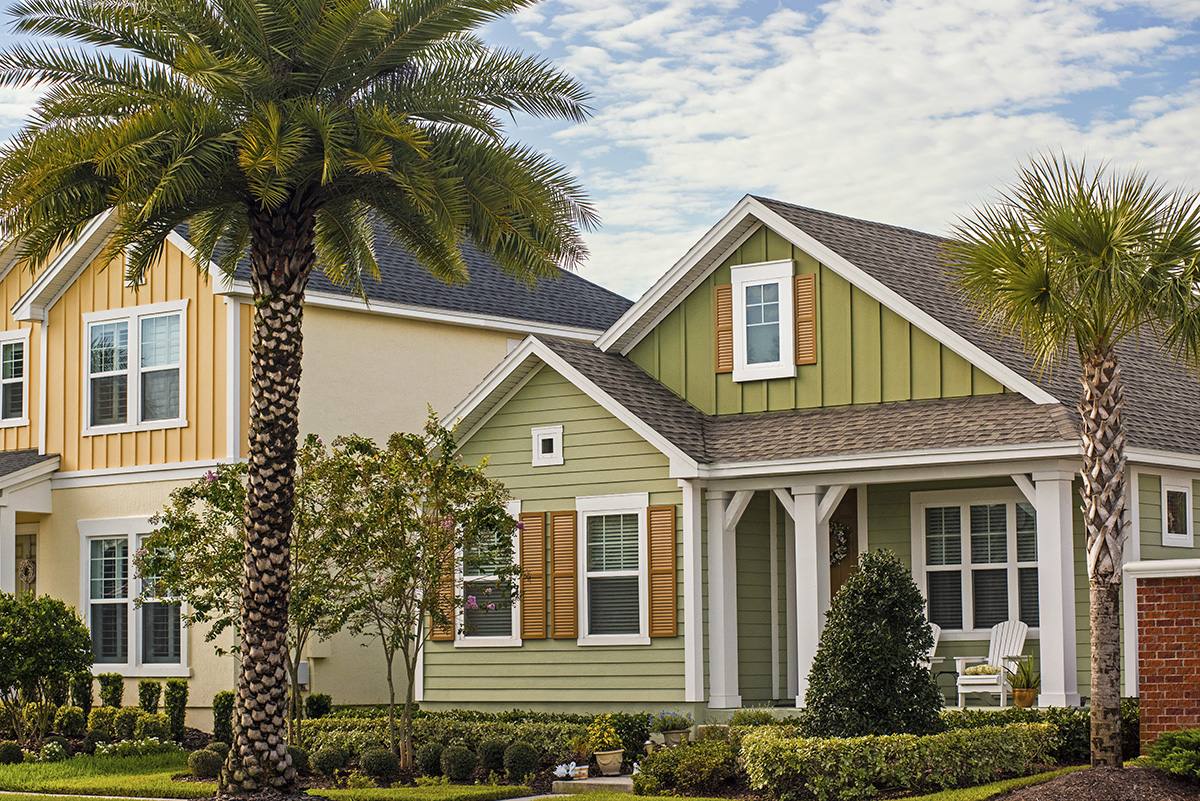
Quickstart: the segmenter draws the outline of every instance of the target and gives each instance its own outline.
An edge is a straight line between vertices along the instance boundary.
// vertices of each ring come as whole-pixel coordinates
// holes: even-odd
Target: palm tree
[[[1091,754],[1093,766],[1121,767],[1119,627],[1118,599],[1125,532],[1125,432],[1122,425],[1123,387],[1117,344],[1149,328],[1162,332],[1197,302],[1187,288],[1187,276],[1200,258],[1200,203],[1196,195],[1168,190],[1137,170],[1124,174],[1071,161],[1064,156],[1041,156],[1020,170],[1018,181],[995,205],[974,210],[972,217],[960,219],[947,253],[949,268],[983,319],[996,321],[1003,334],[1016,333],[1042,367],[1058,366],[1072,349],[1081,366],[1080,427],[1083,448],[1082,491],[1090,597],[1091,669]],[[1185,356],[1200,350],[1200,327],[1185,329],[1174,326],[1173,349]]]
[[[11,9],[17,30],[85,45],[35,44],[14,46],[0,55],[0,85],[42,84],[48,87],[26,127],[0,151],[0,233],[17,242],[22,262],[35,269],[99,213],[115,208],[120,221],[100,258],[108,261],[125,252],[127,278],[137,281],[162,252],[167,235],[186,222],[202,269],[211,261],[227,274],[247,255],[255,299],[251,361],[251,410],[240,660],[234,741],[223,777],[227,789],[249,792],[291,792],[296,777],[286,750],[286,639],[303,300],[314,267],[361,291],[363,274],[375,275],[375,224],[416,255],[430,273],[450,283],[468,280],[459,245],[467,238],[508,272],[530,282],[586,255],[578,232],[596,219],[576,182],[556,163],[501,136],[501,116],[516,113],[575,121],[587,117],[586,91],[542,59],[488,47],[472,31],[535,0],[23,0]]]

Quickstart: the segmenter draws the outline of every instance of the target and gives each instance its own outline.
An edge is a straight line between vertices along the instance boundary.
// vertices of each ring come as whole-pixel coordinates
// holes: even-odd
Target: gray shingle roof
[[[35,449],[25,449],[21,450],[0,451],[0,477],[6,476],[37,464],[59,458],[57,454],[41,454]]]

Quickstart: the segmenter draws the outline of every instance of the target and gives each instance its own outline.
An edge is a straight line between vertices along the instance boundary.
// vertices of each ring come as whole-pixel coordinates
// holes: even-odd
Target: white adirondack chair
[[[932,644],[924,659],[919,660],[918,664],[931,671],[934,664],[939,664],[944,658],[935,656],[941,632],[941,626],[935,623],[928,623],[932,633]]]
[[[1028,629],[1025,623],[1015,620],[1009,620],[996,625],[991,629],[988,655],[984,657],[956,657],[958,707],[965,706],[965,695],[971,693],[1000,693],[1000,707],[1007,707],[1008,686],[1004,669],[1009,667],[1021,657]],[[965,675],[965,671],[970,663],[981,663],[1001,668],[999,673],[980,675]]]

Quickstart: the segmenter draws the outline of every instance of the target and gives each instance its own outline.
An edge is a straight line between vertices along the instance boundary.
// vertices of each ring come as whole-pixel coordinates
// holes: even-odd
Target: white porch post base
[[[1074,571],[1072,487],[1074,472],[1064,469],[1033,474],[1036,503],[1038,563],[1041,690],[1038,699],[1039,706],[1078,706],[1080,702],[1077,680],[1075,613],[1075,575]]]
[[[828,554],[823,564],[827,574],[823,583],[820,575],[822,566],[819,530],[818,504],[820,500],[820,488],[813,486],[792,487],[796,571],[797,629],[797,685],[796,708],[804,707],[809,674],[817,652],[822,626],[822,614],[828,603],[822,596],[828,597]],[[829,548],[826,540],[825,552]]]
[[[734,531],[726,531],[726,507],[731,496],[728,492],[712,491],[707,493],[708,511],[708,575],[709,607],[708,611],[710,688],[708,706],[715,709],[732,709],[741,707],[738,670],[736,561],[736,543]]]

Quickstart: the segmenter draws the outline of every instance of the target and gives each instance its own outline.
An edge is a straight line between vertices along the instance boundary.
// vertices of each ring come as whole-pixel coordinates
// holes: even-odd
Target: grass
[[[0,790],[39,793],[108,795],[127,797],[161,797],[186,799],[212,796],[217,786],[212,783],[184,783],[172,781],[174,776],[187,772],[187,753],[172,753],[138,757],[103,757],[81,756],[55,763],[26,763],[0,766]],[[17,801],[16,797],[8,796],[4,801]]]
[[[494,801],[531,795],[532,791],[528,786],[504,785],[488,785],[472,786],[450,785],[430,785],[426,786],[386,788],[345,789],[313,789],[308,793],[340,801]],[[629,797],[624,795],[624,801],[629,801]]]

